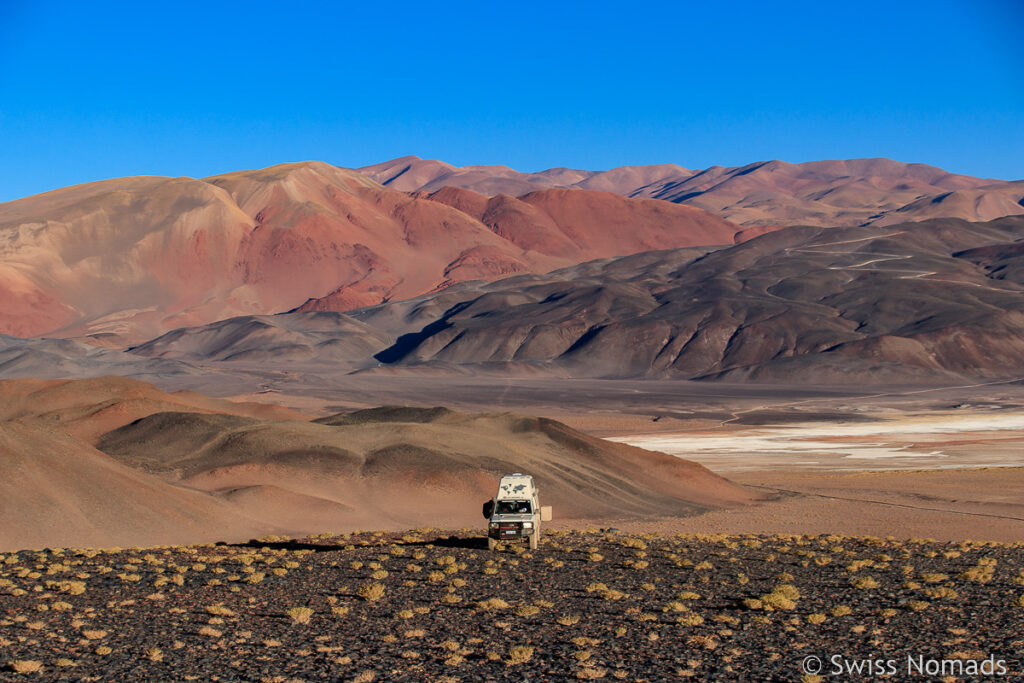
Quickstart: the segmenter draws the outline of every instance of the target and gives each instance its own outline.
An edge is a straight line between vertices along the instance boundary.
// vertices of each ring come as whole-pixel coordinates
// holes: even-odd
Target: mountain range
[[[525,372],[592,378],[660,378],[817,383],[951,383],[1024,374],[1024,217],[1009,217],[986,223],[944,219],[881,227],[836,228],[790,227],[724,248],[663,250],[595,261],[543,274],[520,275],[491,282],[460,283],[440,292],[315,319],[308,313],[239,318],[169,333],[130,350],[153,360],[236,360],[242,363],[255,351],[257,362],[306,362],[312,359],[362,372],[393,371],[519,374]]]
[[[237,372],[293,363],[329,374],[356,372],[552,373],[562,377],[720,379],[750,381],[950,382],[1024,374],[1022,311],[1024,212],[1017,183],[956,176],[924,165],[872,160],[794,164],[773,162],[695,172],[675,166],[626,167],[600,173],[559,169],[524,175],[503,167],[466,167],[407,158],[354,171],[310,161],[204,178],[135,177],[91,183],[0,204],[0,334],[0,372],[5,377],[84,377],[115,373],[158,382],[160,377],[223,373],[225,387],[239,383]],[[805,224],[784,226],[795,210]]]
[[[521,173],[504,166],[456,166],[411,156],[357,169],[363,174],[386,186],[406,191],[435,191],[443,187],[458,187],[489,195],[517,195],[549,187],[603,190],[630,197],[652,198],[696,206],[744,226],[777,225],[853,226],[874,224],[883,225],[941,217],[956,217],[979,222],[1024,213],[1024,181],[1012,182],[958,175],[925,164],[903,163],[884,158],[816,161],[796,164],[773,160],[732,167],[713,166],[702,170],[691,170],[672,164],[621,167],[599,172],[560,168],[533,173]]]
[[[149,177],[124,178],[70,187],[0,205],[0,333],[21,336],[91,336],[94,341],[140,341],[177,327],[206,323],[241,314],[275,313],[301,307],[319,310],[345,310],[434,291],[458,281],[495,278],[518,272],[541,272],[590,259],[672,247],[732,243],[740,228],[701,209],[648,199],[628,199],[612,193],[554,189],[537,191],[521,198],[489,197],[455,189],[427,195],[391,191],[360,173],[310,161],[201,179]]]

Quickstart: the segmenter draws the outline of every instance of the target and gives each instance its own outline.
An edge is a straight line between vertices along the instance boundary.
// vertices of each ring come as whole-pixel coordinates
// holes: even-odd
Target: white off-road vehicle
[[[530,549],[537,549],[541,533],[541,522],[551,521],[552,511],[550,506],[540,507],[538,489],[531,475],[517,473],[502,477],[499,483],[497,495],[483,505],[483,516],[489,520],[488,537],[488,549],[494,550],[498,542],[528,539]]]

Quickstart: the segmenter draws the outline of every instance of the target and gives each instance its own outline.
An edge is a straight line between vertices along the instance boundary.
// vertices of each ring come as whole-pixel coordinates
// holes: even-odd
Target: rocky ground
[[[364,533],[293,540],[271,538],[246,544],[136,549],[23,551],[0,556],[0,677],[4,680],[248,680],[437,681],[607,679],[636,681],[695,680],[818,680],[836,666],[895,666],[892,678],[928,680],[1020,679],[1024,657],[1024,544],[884,540],[833,536],[672,536],[604,531],[550,533],[535,553],[517,545],[488,553],[481,537],[470,534],[419,530],[406,533]],[[1004,661],[1005,677],[979,669],[989,657]],[[908,656],[925,668],[923,676],[908,670]]]

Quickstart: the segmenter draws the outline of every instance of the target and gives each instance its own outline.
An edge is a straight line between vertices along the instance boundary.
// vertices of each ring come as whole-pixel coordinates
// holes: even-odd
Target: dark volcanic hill
[[[565,377],[717,379],[812,383],[930,383],[1024,376],[1024,217],[1011,217],[981,224],[952,219],[859,228],[788,227],[730,247],[654,251],[586,263],[545,274],[525,274],[493,282],[464,282],[433,294],[351,311],[334,355],[325,357],[320,367],[374,372],[542,374]],[[244,318],[169,334],[135,351],[198,363],[205,359],[244,358],[245,341],[208,351],[194,340],[229,339],[224,330],[248,330],[254,321]],[[277,329],[296,329],[310,322],[303,313],[265,318]],[[356,321],[363,333],[359,347],[343,343]],[[306,372],[317,366],[316,356],[298,355]],[[329,329],[315,343],[324,345]]]
[[[286,315],[266,316],[241,316],[198,327],[177,329],[129,350],[133,355],[158,358],[165,355],[180,359],[274,363],[315,359],[320,362],[342,362],[364,360],[394,342],[391,336],[341,313],[329,312],[304,312]]]
[[[416,319],[416,331],[397,337],[396,343],[376,356],[382,362],[402,366],[455,366],[494,370],[528,364],[583,377],[654,377],[715,378],[815,382],[852,381],[862,382],[957,381],[963,378],[1024,376],[1024,287],[1019,281],[1024,218],[1007,218],[980,225],[949,219],[891,226],[848,229],[789,228],[701,256],[690,250],[655,252],[616,259],[528,280],[517,279],[449,292],[440,306],[427,299],[353,312],[355,318],[394,329],[395,306]]]

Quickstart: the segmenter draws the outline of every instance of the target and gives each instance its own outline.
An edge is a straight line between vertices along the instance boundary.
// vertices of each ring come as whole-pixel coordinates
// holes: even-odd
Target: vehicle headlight
[[[523,528],[532,528],[533,526],[533,522],[523,522]]]
[[[499,523],[497,522],[490,522],[490,528],[497,528],[499,527]]]

